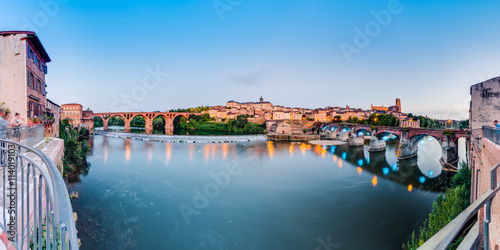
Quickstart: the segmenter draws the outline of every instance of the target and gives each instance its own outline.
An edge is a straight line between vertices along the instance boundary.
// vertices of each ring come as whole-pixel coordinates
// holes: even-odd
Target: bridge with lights
[[[407,159],[417,156],[418,149],[418,145],[425,143],[424,138],[429,136],[435,139],[440,143],[442,150],[442,156],[440,160],[441,165],[447,169],[457,169],[459,160],[458,153],[458,139],[466,137],[466,131],[453,129],[434,129],[412,128],[407,128],[383,126],[375,126],[358,124],[342,123],[331,123],[322,126],[322,130],[326,133],[328,137],[345,141],[348,141],[350,146],[360,146],[364,145],[365,137],[369,136],[370,140],[369,143],[370,147],[368,151],[373,152],[384,151],[386,148],[386,141],[394,139],[399,139],[399,148],[398,159]]]

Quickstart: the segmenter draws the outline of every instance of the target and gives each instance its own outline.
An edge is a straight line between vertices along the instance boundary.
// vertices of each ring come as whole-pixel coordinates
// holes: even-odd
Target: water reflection
[[[167,143],[165,144],[166,148],[166,162],[167,166],[169,164],[172,152],[172,145],[171,143]]]
[[[125,142],[125,156],[126,162],[127,164],[130,160],[131,154],[131,149],[130,140],[132,139],[125,139],[124,144]]]
[[[395,249],[405,242],[414,225],[420,225],[429,212],[432,202],[439,193],[425,191],[441,191],[446,183],[446,173],[433,173],[431,177],[425,175],[421,169],[427,169],[416,158],[398,162],[396,154],[398,144],[389,144],[386,152],[369,153],[366,147],[334,146],[330,147],[314,146],[304,143],[276,142],[250,142],[215,144],[189,143],[165,143],[94,136],[94,154],[88,158],[94,165],[85,180],[70,187],[70,191],[79,191],[80,199],[73,201],[74,207],[80,218],[77,223],[83,249],[129,249],[156,249],[161,245],[169,249],[315,249],[318,235],[331,235],[347,249]],[[236,161],[242,169],[242,174],[231,176],[228,188],[220,188],[220,195],[211,199],[209,205],[190,217],[191,224],[187,225],[179,209],[180,204],[192,205],[195,200],[194,189],[203,191],[207,183],[214,183],[213,175],[223,173],[228,162]],[[217,181],[225,180],[221,174]]]

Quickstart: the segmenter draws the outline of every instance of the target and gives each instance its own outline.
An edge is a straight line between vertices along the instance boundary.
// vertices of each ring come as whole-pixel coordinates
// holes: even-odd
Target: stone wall
[[[471,98],[471,125],[472,129],[479,129],[483,126],[493,126],[493,120],[500,120],[500,77],[497,77],[471,86],[470,90]]]

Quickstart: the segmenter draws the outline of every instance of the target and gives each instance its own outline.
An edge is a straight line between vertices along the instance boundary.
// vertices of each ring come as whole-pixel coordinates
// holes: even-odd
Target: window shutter
[[[47,74],[47,68],[46,64],[43,68],[44,75],[45,74]]]

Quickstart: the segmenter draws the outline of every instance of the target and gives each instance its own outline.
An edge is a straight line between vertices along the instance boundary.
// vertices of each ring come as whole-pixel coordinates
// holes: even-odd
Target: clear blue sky
[[[36,31],[52,59],[47,77],[49,98],[58,103],[78,102],[98,112],[128,109],[134,111],[166,110],[170,108],[225,104],[227,100],[256,101],[262,95],[274,104],[295,107],[351,106],[368,109],[371,105],[392,105],[397,97],[401,98],[404,111],[436,117],[468,118],[469,85],[500,75],[500,33],[498,15],[500,4],[498,0],[470,1],[399,1],[398,13],[391,13],[390,21],[373,26],[377,19],[370,12],[388,11],[391,1],[346,1],[306,0],[268,1],[260,0],[144,1],[48,0],[35,1],[19,0],[1,1],[0,30],[14,30],[27,29]],[[356,26],[364,31],[367,25],[371,28],[371,37],[347,60],[341,48],[342,43],[355,45]],[[121,100],[123,95],[133,96],[128,103]],[[158,70],[165,73],[154,76],[147,72]],[[218,2],[219,14],[213,4]],[[39,3],[52,3],[47,6]]]

